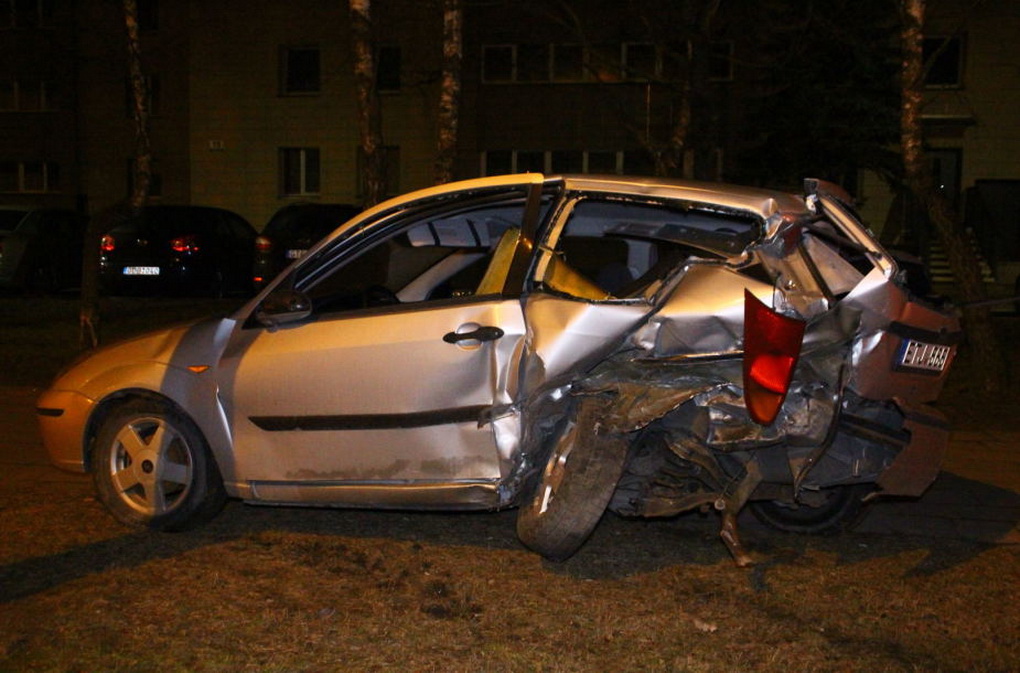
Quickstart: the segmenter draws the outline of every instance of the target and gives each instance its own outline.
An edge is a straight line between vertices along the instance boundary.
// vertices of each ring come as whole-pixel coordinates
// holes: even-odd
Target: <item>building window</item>
[[[543,173],[546,171],[546,154],[544,151],[530,150],[522,150],[515,153],[515,172],[522,173],[528,172]]]
[[[47,27],[52,25],[52,20],[55,0],[0,0],[0,28],[32,28]]]
[[[504,82],[510,82],[514,80],[514,71],[515,49],[513,45],[485,45],[483,49],[483,67],[482,78],[485,83]]]
[[[923,58],[926,70],[924,85],[929,88],[959,88],[962,84],[962,75],[963,47],[961,37],[928,37],[923,40]]]
[[[517,46],[516,55],[516,80],[524,82],[543,82],[549,80],[550,62],[550,52],[549,45],[541,44],[525,44]]]
[[[0,192],[7,193],[39,193],[56,192],[60,190],[60,174],[59,165],[53,162],[37,161],[0,161]]]
[[[491,150],[482,153],[481,170],[481,175],[486,176],[511,174],[513,171],[513,152],[509,150]]]
[[[379,49],[377,57],[376,71],[376,80],[377,90],[381,92],[398,92],[401,87],[401,49],[397,46],[384,46]]]
[[[291,95],[314,94],[320,92],[320,52],[318,47],[283,47],[280,53],[280,92],[284,95]]]
[[[280,174],[280,191],[283,196],[292,196],[311,195],[320,193],[320,150],[316,148],[281,148],[279,152]]]
[[[163,196],[163,189],[162,176],[157,168],[157,164],[155,160],[150,160],[150,167],[149,186],[147,196],[149,198],[156,198]],[[130,157],[126,160],[126,174],[127,196],[130,198],[134,191],[135,186],[134,177],[134,158]]]
[[[617,174],[621,172],[620,157],[620,153],[613,151],[590,151],[586,153],[586,164],[584,168],[584,172],[592,174]]]
[[[550,169],[553,174],[571,174],[582,173],[584,169],[584,153],[579,150],[555,150],[550,153]]]
[[[634,150],[624,152],[623,161],[623,172],[628,175],[641,175],[650,176],[655,175],[655,167],[654,162],[647,150]]]
[[[712,41],[709,46],[708,73],[708,80],[716,82],[729,82],[733,80],[733,41]]]
[[[17,85],[16,81],[10,80],[0,80],[0,111],[13,111],[18,109],[17,104]]]
[[[483,153],[481,159],[481,173],[487,176],[529,172],[574,173],[620,174],[622,166],[622,152],[612,151],[555,150],[551,151],[526,150],[490,150]]]
[[[589,48],[588,55],[588,66],[591,76],[595,81],[604,83],[620,81],[622,72],[621,61],[621,48],[619,44],[596,44]]]
[[[159,25],[158,17],[159,13],[159,4],[158,0],[137,0],[137,15],[139,27],[142,30],[154,31],[158,29]]]
[[[554,81],[581,81],[585,78],[584,63],[584,50],[582,45],[569,44],[571,45],[553,45],[553,58],[552,73]]]
[[[622,53],[623,65],[625,77],[630,80],[648,80],[655,79],[659,73],[657,51],[654,44],[644,43],[624,43]]]
[[[0,83],[0,111],[24,111],[29,112],[46,111],[55,109],[52,92],[52,86],[47,82],[39,80],[7,80]]]

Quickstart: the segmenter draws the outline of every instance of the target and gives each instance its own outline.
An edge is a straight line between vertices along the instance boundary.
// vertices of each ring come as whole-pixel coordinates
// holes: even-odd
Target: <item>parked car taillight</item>
[[[255,240],[255,246],[257,251],[263,253],[271,251],[272,247],[272,241],[268,237],[262,236],[258,236]]]
[[[170,243],[172,250],[179,253],[193,253],[199,251],[198,239],[197,235],[191,234],[172,239]]]
[[[100,247],[102,252],[108,253],[114,251],[116,246],[114,236],[107,234],[103,236],[102,235]]]
[[[804,321],[782,315],[767,306],[745,288],[744,347],[743,378],[746,405],[751,418],[759,424],[768,425],[774,421],[785,399],[798,360],[806,324]]]

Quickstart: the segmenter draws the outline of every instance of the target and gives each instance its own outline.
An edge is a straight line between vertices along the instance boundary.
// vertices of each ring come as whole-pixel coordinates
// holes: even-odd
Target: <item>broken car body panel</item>
[[[722,185],[640,178],[527,175],[489,178],[435,187],[381,204],[336,229],[231,318],[110,348],[64,373],[38,402],[45,443],[58,466],[87,470],[96,436],[118,404],[136,395],[164,399],[194,421],[214,458],[227,493],[251,502],[399,508],[501,508],[534,496],[537,481],[569,477],[572,446],[562,437],[593,437],[593,446],[631,445],[618,470],[590,471],[619,481],[607,506],[624,515],[663,516],[708,506],[722,512],[722,536],[738,561],[746,561],[734,517],[750,500],[771,506],[773,519],[796,528],[804,513],[842,516],[827,496],[861,484],[876,484],[882,494],[919,495],[938,472],[948,435],[944,420],[930,407],[951,365],[961,330],[955,316],[907,293],[894,262],[854,216],[845,193],[829,184],[808,180],[805,196]],[[533,532],[548,509],[544,501],[528,508]],[[744,371],[748,344],[762,358],[759,369]],[[597,408],[598,428],[576,429]],[[777,341],[774,325],[788,325],[792,336]],[[745,320],[752,304],[765,322]],[[563,469],[542,469],[547,460],[562,460]],[[541,552],[544,542],[524,539]]]

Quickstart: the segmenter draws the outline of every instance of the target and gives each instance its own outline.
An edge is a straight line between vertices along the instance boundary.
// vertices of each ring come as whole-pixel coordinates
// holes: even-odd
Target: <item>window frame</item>
[[[321,194],[322,184],[322,165],[321,148],[313,146],[283,146],[278,148],[278,174],[279,180],[278,189],[280,198],[317,196]],[[290,175],[293,168],[297,168],[297,191],[291,191]],[[309,161],[314,156],[314,189],[310,189],[311,174]],[[297,159],[297,166],[292,166],[290,162],[292,157]]]
[[[298,97],[319,96],[322,92],[322,54],[319,45],[280,45],[279,50],[279,70],[278,95],[285,97]],[[314,84],[307,87],[298,86],[298,80],[303,80],[293,68],[298,67],[294,56],[299,53],[315,53],[315,68],[314,77],[309,73],[306,77],[314,80]]]
[[[945,90],[962,89],[964,85],[966,42],[962,35],[933,35],[924,37],[922,47],[924,71],[923,88],[927,90]],[[950,70],[951,81],[931,81],[932,74]]]
[[[61,184],[60,165],[55,162],[43,160],[11,160],[0,162],[0,165],[5,165],[14,169],[8,175],[13,178],[13,190],[2,188],[2,182],[0,182],[0,193],[13,194],[43,194],[58,193],[62,191]],[[30,180],[28,166],[38,166],[41,179],[41,188],[29,188],[28,184]]]

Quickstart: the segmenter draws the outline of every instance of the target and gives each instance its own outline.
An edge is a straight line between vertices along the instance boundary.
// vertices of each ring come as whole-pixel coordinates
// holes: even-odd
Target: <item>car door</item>
[[[489,418],[512,401],[525,329],[518,288],[513,286],[512,264],[528,263],[527,256],[514,255],[527,208],[528,190],[503,188],[497,193],[422,210],[410,209],[363,227],[294,268],[276,293],[267,296],[256,313],[277,297],[302,297],[311,303],[306,318],[269,327],[254,316],[237,331],[222,360],[221,385],[234,434],[236,474],[254,500],[310,502],[374,506],[446,506],[489,507],[498,503],[497,484],[509,469],[508,456],[497,448]]]

